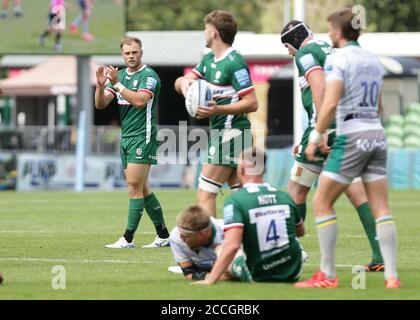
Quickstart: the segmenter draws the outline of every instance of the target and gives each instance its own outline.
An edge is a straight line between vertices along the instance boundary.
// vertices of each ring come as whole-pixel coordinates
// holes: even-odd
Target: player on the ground
[[[97,109],[103,109],[111,104],[119,109],[122,131],[122,135],[120,152],[128,187],[129,198],[128,219],[127,227],[123,237],[113,244],[107,245],[108,248],[129,248],[134,247],[133,240],[134,234],[138,227],[144,208],[156,228],[157,235],[154,241],[149,245],[143,247],[155,248],[169,245],[169,234],[166,227],[161,206],[155,194],[150,191],[148,181],[150,166],[157,163],[156,153],[158,148],[158,143],[156,138],[157,132],[155,121],[155,113],[161,87],[160,79],[154,70],[142,63],[142,44],[139,38],[125,36],[120,43],[121,52],[127,68],[119,70],[110,66],[105,69],[102,65],[97,70],[97,83],[95,95],[95,105]]]
[[[315,129],[311,132],[306,153],[308,159],[313,160],[322,135],[327,129],[335,116],[337,128],[337,135],[330,154],[321,174],[319,185],[314,197],[314,209],[321,254],[321,268],[311,279],[296,284],[296,287],[303,288],[323,287],[334,288],[338,286],[338,279],[335,267],[335,256],[337,232],[338,231],[336,215],[333,205],[339,196],[347,189],[353,178],[361,176],[366,189],[369,203],[376,221],[376,227],[380,248],[385,264],[385,283],[387,288],[400,288],[396,265],[396,226],[388,206],[386,170],[387,152],[385,133],[379,118],[384,70],[378,58],[360,47],[357,41],[361,30],[352,26],[355,17],[350,8],[333,13],[328,17],[329,33],[333,46],[340,49],[328,58],[325,65],[326,77],[325,97]]]
[[[241,189],[230,196],[225,202],[223,211],[225,224],[224,228],[225,236],[220,254],[212,270],[206,279],[196,283],[203,284],[214,284],[224,273],[242,245],[245,255],[243,263],[247,268],[253,281],[268,282],[296,282],[302,272],[302,258],[300,245],[296,236],[302,236],[304,232],[303,221],[293,200],[287,193],[283,192],[263,181],[265,155],[263,151],[256,148],[247,148],[241,155],[238,165],[238,175],[242,185]]]
[[[14,10],[13,10],[15,18],[16,17],[21,17],[23,14],[21,6],[21,0],[14,0]],[[1,13],[0,14],[0,18],[7,18],[8,14],[9,0],[3,0],[2,9]]]
[[[38,41],[40,45],[45,45],[45,38],[51,33],[55,33],[55,37],[54,50],[57,51],[61,51],[62,49],[61,40],[62,34],[65,28],[65,7],[66,5],[65,0],[51,0],[49,6],[48,23],[48,27],[39,37]]]
[[[198,116],[202,118],[210,118],[210,127],[212,132],[209,139],[207,161],[203,166],[199,181],[199,186],[197,194],[198,203],[214,216],[216,216],[216,196],[226,181],[234,191],[240,186],[236,173],[237,159],[241,150],[251,143],[252,137],[250,130],[250,123],[245,114],[257,111],[258,105],[254,89],[246,62],[243,58],[232,46],[238,27],[234,17],[228,12],[216,10],[210,13],[204,18],[205,26],[204,33],[207,47],[211,50],[192,71],[176,80],[175,85],[176,91],[185,95],[189,84],[198,79],[204,79],[211,84],[211,89],[213,90],[215,103],[211,101],[208,107],[199,107],[197,111]]]
[[[212,268],[220,251],[224,236],[223,226],[225,222],[221,219],[216,219],[208,214],[203,207],[197,205],[189,207],[180,213],[177,218],[177,226],[171,231],[170,240],[170,246],[175,260],[181,268],[185,278],[188,280],[201,280],[205,279]],[[242,250],[238,250],[238,253],[227,272],[221,276],[223,280],[237,279],[250,282],[249,273],[246,268],[241,268],[243,259]]]
[[[315,40],[313,34],[306,24],[300,21],[294,20],[286,24],[282,31],[282,42],[288,49],[290,54],[294,59],[299,72],[302,102],[309,119],[308,126],[303,135],[299,146],[294,147],[295,163],[292,169],[288,187],[288,191],[296,203],[304,220],[306,216],[306,206],[307,196],[313,184],[318,178],[329,149],[326,143],[321,145],[321,150],[317,150],[315,161],[308,160],[304,154],[310,133],[314,127],[324,98],[325,82],[324,66],[326,58],[333,52],[333,48],[323,41]],[[372,251],[372,261],[364,267],[366,271],[383,271],[384,266],[375,230],[375,224],[367,199],[363,184],[360,178],[356,178],[345,192],[347,196],[357,211],[369,241]],[[335,137],[335,122],[329,128],[324,138],[331,146]]]
[[[90,19],[92,14],[92,11],[94,0],[78,0],[79,5],[80,9],[80,13],[73,21],[70,25],[70,32],[72,33],[76,33],[80,25],[82,25],[82,39],[86,41],[90,41],[94,40],[94,36],[90,33],[89,28]]]

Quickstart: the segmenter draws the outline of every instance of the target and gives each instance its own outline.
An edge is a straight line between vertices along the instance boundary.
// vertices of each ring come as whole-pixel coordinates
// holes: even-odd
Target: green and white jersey
[[[243,228],[243,246],[246,257],[246,263],[254,281],[283,281],[295,275],[301,266],[301,253],[295,230],[296,225],[303,223],[295,203],[289,195],[268,184],[246,184],[238,192],[234,193],[225,201],[224,210],[225,232],[232,228]]]
[[[233,48],[229,48],[220,58],[216,59],[213,52],[206,54],[198,65],[192,71],[197,77],[205,80],[211,84],[214,99],[218,105],[232,104],[239,101],[241,97],[254,90],[248,67],[243,57],[237,52]],[[250,123],[245,113],[241,115],[215,115],[210,118],[210,125],[211,129],[229,129],[233,128],[240,129],[250,129]]]
[[[326,59],[334,50],[330,45],[322,41],[311,40],[303,47],[296,52],[295,60],[299,73],[299,84],[301,89],[302,103],[308,115],[309,122],[307,127],[314,127],[316,120],[316,109],[313,101],[312,94],[307,78],[312,71],[319,70],[323,70]]]
[[[131,73],[124,69],[118,71],[118,76],[120,81],[127,89],[138,92],[145,92],[151,95],[152,98],[148,101],[147,105],[141,108],[134,107],[122,97],[122,95],[114,90],[112,84],[108,84],[105,89],[106,90],[114,95],[114,99],[112,104],[118,104],[122,130],[122,138],[135,137],[144,137],[146,140],[146,144],[152,140],[156,140],[157,130],[155,122],[155,111],[161,87],[161,83],[160,79],[155,71],[144,64],[138,71]]]

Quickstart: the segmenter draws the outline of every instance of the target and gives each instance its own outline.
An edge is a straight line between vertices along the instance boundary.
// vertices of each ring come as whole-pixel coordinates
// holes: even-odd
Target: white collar
[[[223,55],[219,58],[214,57],[214,62],[216,63],[221,61],[226,58],[229,54],[235,50],[233,47],[230,47],[222,54]]]
[[[126,74],[130,76],[136,73],[142,71],[145,67],[146,69],[147,65],[145,63],[141,68],[134,72],[129,72],[127,69]]]
[[[246,183],[242,186],[245,188],[250,187],[267,186],[270,184],[264,182],[262,183]]]

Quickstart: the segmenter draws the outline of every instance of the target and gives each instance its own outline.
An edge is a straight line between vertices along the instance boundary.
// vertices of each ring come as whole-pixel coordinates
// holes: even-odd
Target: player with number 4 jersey
[[[225,224],[224,228],[225,236],[221,252],[211,272],[206,279],[197,284],[212,284],[219,280],[235,257],[242,245],[245,258],[241,264],[236,267],[248,269],[252,280],[258,282],[294,282],[298,280],[302,270],[302,253],[297,236],[302,236],[304,232],[303,221],[293,200],[289,195],[268,184],[263,181],[265,153],[257,148],[248,148],[241,155],[238,165],[238,175],[243,187],[237,192],[232,194],[225,202],[223,212]]]

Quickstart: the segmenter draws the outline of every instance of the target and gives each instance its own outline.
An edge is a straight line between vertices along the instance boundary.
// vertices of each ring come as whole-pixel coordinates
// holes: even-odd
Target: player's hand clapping
[[[97,85],[100,87],[104,87],[106,83],[107,79],[107,78],[104,72],[104,68],[105,67],[101,66],[96,70],[96,75]]]
[[[110,66],[105,69],[105,75],[113,85],[114,85],[119,82],[118,73],[118,67],[116,68]]]

